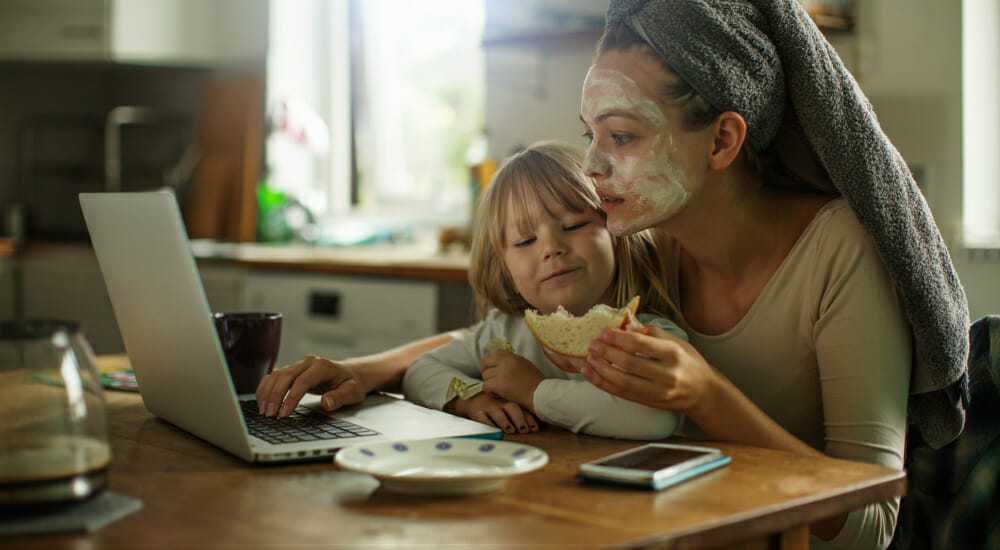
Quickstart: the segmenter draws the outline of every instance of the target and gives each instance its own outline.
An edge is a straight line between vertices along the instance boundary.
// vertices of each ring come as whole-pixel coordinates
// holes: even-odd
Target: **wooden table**
[[[554,428],[536,434],[508,436],[508,440],[537,446],[550,454],[550,463],[542,469],[511,478],[500,491],[467,497],[408,497],[386,491],[370,476],[340,470],[330,462],[281,466],[251,466],[147,413],[137,393],[107,391],[113,459],[109,489],[142,500],[144,508],[92,534],[27,537],[0,539],[0,548],[95,548],[288,548],[292,549],[397,547],[474,548],[808,548],[808,522],[905,493],[905,473],[880,466],[727,444],[716,445],[733,458],[729,466],[661,492],[582,484],[575,478],[579,463],[633,446],[635,442],[580,436]]]

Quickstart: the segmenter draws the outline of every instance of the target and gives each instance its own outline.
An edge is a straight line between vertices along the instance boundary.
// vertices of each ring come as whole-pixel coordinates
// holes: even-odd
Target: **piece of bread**
[[[639,304],[639,297],[635,296],[624,308],[615,308],[602,304],[595,305],[584,316],[576,317],[560,306],[556,311],[548,315],[541,315],[535,310],[529,309],[525,311],[525,323],[536,339],[545,347],[559,354],[574,357],[586,357],[588,344],[605,328],[623,329],[635,315]]]

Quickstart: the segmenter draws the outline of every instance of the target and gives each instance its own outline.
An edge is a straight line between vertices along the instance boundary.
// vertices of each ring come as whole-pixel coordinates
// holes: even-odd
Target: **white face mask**
[[[587,151],[584,169],[607,175],[598,179],[596,186],[599,193],[622,201],[608,203],[607,228],[615,235],[630,234],[656,225],[670,218],[686,204],[690,197],[685,173],[672,159],[676,156],[671,127],[663,111],[652,98],[645,94],[637,83],[620,71],[591,67],[584,84],[581,114],[586,122],[593,125],[594,139]],[[615,137],[617,121],[632,118],[639,123],[632,126],[644,128],[643,145],[636,147],[620,147]],[[622,113],[622,117],[615,115],[601,119],[609,113]]]

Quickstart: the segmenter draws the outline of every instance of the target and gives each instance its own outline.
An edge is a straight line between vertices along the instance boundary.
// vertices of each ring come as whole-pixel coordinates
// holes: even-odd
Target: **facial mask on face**
[[[610,174],[607,178],[597,184],[598,191],[626,201],[608,213],[608,230],[617,235],[632,233],[655,225],[669,218],[682,208],[689,198],[685,175],[671,160],[671,155],[676,152],[666,117],[653,99],[647,96],[633,80],[620,71],[591,68],[584,85],[582,111],[585,120],[596,121],[598,116],[611,112],[624,112],[636,116],[650,125],[656,133],[643,150],[620,155],[609,149],[608,141],[595,140],[588,149],[584,169]]]

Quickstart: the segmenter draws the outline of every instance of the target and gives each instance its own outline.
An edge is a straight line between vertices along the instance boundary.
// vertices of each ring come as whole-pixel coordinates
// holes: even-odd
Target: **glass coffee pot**
[[[58,321],[24,321],[20,322],[0,322],[0,508],[29,509],[37,506],[82,500],[104,489],[111,454],[105,405],[91,348],[76,324]]]

